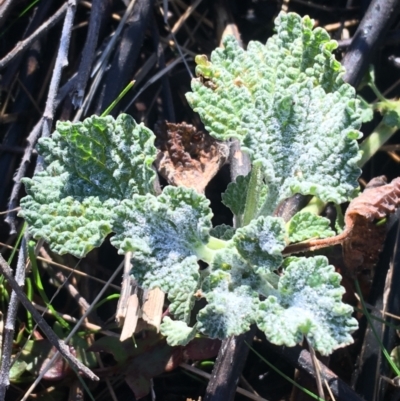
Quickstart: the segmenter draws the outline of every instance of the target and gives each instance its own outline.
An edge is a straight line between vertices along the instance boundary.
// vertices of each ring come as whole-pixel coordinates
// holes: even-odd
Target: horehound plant
[[[190,105],[198,113],[211,136],[220,141],[236,138],[252,160],[252,172],[230,184],[223,196],[224,203],[230,207],[242,227],[212,226],[209,202],[204,195],[184,187],[166,186],[158,197],[153,192],[154,171],[151,167],[157,155],[153,132],[127,115],[101,117],[93,116],[80,123],[59,122],[52,137],[40,140],[38,150],[45,160],[46,168],[31,179],[24,179],[28,195],[21,202],[21,216],[25,218],[34,237],[45,239],[53,251],[83,257],[112,233],[110,242],[122,253],[132,252],[132,273],[142,288],[160,288],[169,295],[169,316],[164,318],[161,329],[171,345],[186,344],[198,333],[212,337],[224,338],[246,332],[255,323],[272,343],[293,346],[306,338],[314,348],[325,355],[352,342],[351,334],[358,326],[352,315],[352,307],[341,302],[344,290],[340,285],[341,278],[325,256],[301,257],[283,257],[282,252],[291,243],[335,235],[327,219],[311,213],[297,214],[288,225],[273,213],[279,203],[295,194],[312,195],[322,201],[338,205],[354,198],[358,191],[360,153],[357,142],[361,118],[354,88],[342,81],[343,69],[332,53],[337,45],[322,28],[315,28],[308,17],[301,18],[295,14],[280,14],[276,20],[276,34],[265,44],[250,42],[245,52],[231,36],[225,39],[224,48],[213,51],[210,61],[204,56],[197,56],[196,78],[192,82],[192,91],[186,95]],[[194,307],[199,298],[207,301],[202,308]],[[204,261],[207,267],[200,270],[198,261]]]

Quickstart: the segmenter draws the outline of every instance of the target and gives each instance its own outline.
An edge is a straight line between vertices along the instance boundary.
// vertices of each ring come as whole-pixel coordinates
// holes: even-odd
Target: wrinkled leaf
[[[199,276],[197,260],[202,258],[207,252],[206,245],[208,241],[212,215],[209,206],[209,201],[203,196],[190,189],[181,187],[177,188],[169,186],[165,188],[161,195],[157,197],[149,194],[145,196],[134,196],[132,200],[124,200],[120,206],[115,208],[116,217],[112,228],[116,234],[110,241],[122,252],[133,252],[132,264],[133,268],[132,273],[142,287],[149,288],[159,287],[168,294],[174,315],[187,321],[194,302],[194,293],[199,285]]]
[[[264,217],[262,216],[257,219],[252,221],[247,226],[237,229],[235,234],[232,240],[239,253],[247,262],[251,264],[256,271],[258,270],[268,272],[278,269],[283,260],[282,253],[285,246],[285,230],[283,220],[277,217]]]
[[[227,189],[222,195],[222,201],[225,206],[229,207],[234,215],[241,215],[244,213],[245,203],[246,205],[247,190],[249,182],[250,174],[246,176],[238,176],[234,182],[229,183]]]
[[[341,276],[334,271],[334,267],[328,264],[327,258],[323,256],[316,256],[312,258],[286,258],[285,263],[286,269],[278,284],[279,295],[269,297],[260,303],[256,319],[258,327],[265,333],[268,340],[277,345],[293,346],[302,342],[304,335],[315,349],[324,355],[329,355],[337,348],[353,343],[351,333],[357,329],[357,321],[351,317],[353,311],[352,307],[342,302],[342,296],[345,290],[340,285]]]
[[[207,335],[212,338],[224,339],[232,335],[238,335],[247,332],[254,321],[257,308],[259,302],[257,293],[247,285],[235,286],[231,286],[231,274],[220,271],[211,273],[208,279],[210,291],[205,295],[208,302],[207,306],[199,311],[197,317],[198,325],[197,327],[200,332]]]
[[[196,58],[197,65],[196,74],[202,78],[192,80],[192,92],[187,94],[188,101],[201,118],[210,134],[220,140],[238,138],[253,160],[262,162],[268,187],[269,200],[263,214],[271,214],[278,202],[296,193],[315,195],[325,202],[341,203],[351,198],[358,186],[357,179],[361,172],[356,163],[360,157],[356,140],[360,137],[359,129],[361,121],[354,89],[342,81],[343,68],[332,53],[338,45],[330,39],[328,33],[320,28],[313,29],[313,24],[309,17],[301,18],[293,13],[285,14],[281,13],[275,21],[277,33],[263,45],[257,42],[250,42],[246,50],[242,49],[232,36],[224,40],[224,48],[217,49],[212,53],[210,62],[204,56]]]
[[[315,238],[324,238],[334,236],[335,232],[330,228],[330,220],[328,219],[311,213],[305,212],[304,213],[300,212],[295,215],[289,222],[288,230],[289,238],[290,242],[299,242],[310,239]]]
[[[20,216],[24,217],[34,238],[44,238],[52,250],[60,254],[69,253],[78,257],[83,257],[92,249],[101,245],[104,239],[111,231],[111,217],[113,209],[121,200],[130,198],[135,194],[144,194],[152,191],[152,184],[155,174],[151,167],[155,157],[154,137],[151,131],[142,125],[138,125],[129,115],[121,114],[115,121],[111,116],[103,117],[92,116],[83,122],[74,123],[68,122],[57,122],[57,128],[52,137],[41,139],[38,146],[40,154],[44,156],[47,166],[45,170],[37,174],[31,179],[25,178],[24,181],[28,195],[22,199]]]
[[[161,333],[166,337],[167,342],[170,346],[187,345],[195,336],[197,331],[196,328],[190,327],[184,322],[180,321],[174,321],[167,316],[164,318],[160,328]]]
[[[227,224],[223,224],[212,228],[210,231],[210,235],[219,239],[226,240],[230,240],[233,236],[235,232],[235,229],[231,226],[225,225]]]

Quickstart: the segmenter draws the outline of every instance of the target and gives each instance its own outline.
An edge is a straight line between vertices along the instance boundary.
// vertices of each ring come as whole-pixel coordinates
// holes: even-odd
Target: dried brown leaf
[[[291,245],[285,248],[284,254],[288,254],[311,251],[338,244],[342,244],[344,262],[350,276],[356,276],[361,273],[367,273],[372,274],[373,270],[383,246],[386,234],[386,225],[376,225],[377,221],[386,217],[395,211],[400,206],[400,177],[395,179],[388,185],[385,177],[378,177],[371,180],[363,192],[349,204],[345,216],[345,229],[341,234],[330,238],[313,240]]]
[[[206,132],[199,131],[193,126],[184,122],[178,124],[167,122],[157,125],[156,134],[157,138],[156,145],[159,150],[155,165],[159,173],[167,180],[169,184],[176,186],[183,186],[195,189],[198,193],[203,193],[208,183],[225,163],[229,154],[229,150],[227,145],[217,141],[210,136]]]

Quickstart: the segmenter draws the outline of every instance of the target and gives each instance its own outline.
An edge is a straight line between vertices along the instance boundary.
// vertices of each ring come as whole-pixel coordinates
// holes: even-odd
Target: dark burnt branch
[[[289,348],[276,346],[266,341],[267,349],[281,356],[294,367],[306,373],[312,377],[316,376],[314,365],[310,353],[306,350],[299,346]],[[348,385],[343,381],[333,372],[319,361],[321,379],[326,380],[334,396],[337,401],[362,401],[362,398]]]
[[[168,75],[162,75],[161,80],[162,91],[163,109],[164,118],[170,122],[176,122],[175,114],[172,96],[171,87]],[[158,70],[159,72],[165,69],[166,65],[164,52],[164,48],[160,41],[160,36],[158,27],[155,20],[153,15],[151,23],[151,30],[152,34],[153,42],[157,56],[158,62]]]
[[[56,23],[60,21],[67,9],[67,3],[65,3],[56,13],[37,29],[34,33],[24,40],[18,43],[13,50],[8,53],[5,57],[0,60],[0,69],[4,68],[9,62],[22,52],[26,50],[37,40],[47,33],[49,29],[53,27]]]
[[[16,75],[21,68],[24,68],[23,62],[27,62],[32,55],[29,53],[35,52],[40,53],[40,49],[42,48],[41,43],[39,44],[35,41],[25,56],[25,51],[18,55],[8,64],[1,81],[1,86],[4,91],[9,91],[14,80]],[[36,30],[42,26],[43,22],[48,16],[49,10],[51,6],[51,2],[39,2],[38,6],[31,21],[29,22],[22,38],[22,41],[33,34]]]
[[[399,0],[372,0],[372,1],[355,34],[342,63],[346,70],[344,80],[357,88],[367,70],[372,58],[373,53],[381,43],[390,27],[400,11],[399,6]]]
[[[211,376],[209,383],[206,390],[204,401],[226,401],[233,400],[236,393],[237,384],[245,364],[249,350],[247,343],[251,343],[253,339],[256,329],[254,325],[248,332],[238,336],[232,336],[222,342]]]
[[[5,0],[0,6],[0,27],[2,27],[7,20],[7,18],[12,8],[11,6],[13,5],[15,6],[17,2],[13,0]]]
[[[127,26],[124,31],[118,48],[114,56],[110,70],[108,71],[105,83],[104,96],[99,110],[105,110],[111,104],[121,91],[132,78],[133,74],[133,68],[135,68],[145,35],[145,31],[149,21],[151,14],[153,10],[154,0],[137,0],[134,6],[133,11],[127,22]],[[111,114],[118,113],[120,106],[118,104]]]
[[[87,38],[82,53],[82,58],[80,63],[75,86],[72,99],[72,104],[76,107],[81,107],[87,83],[90,73],[95,54],[100,28],[102,18],[106,6],[107,0],[93,0],[90,17]]]

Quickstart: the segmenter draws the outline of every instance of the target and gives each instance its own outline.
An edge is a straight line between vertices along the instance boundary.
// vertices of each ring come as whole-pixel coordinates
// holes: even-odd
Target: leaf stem
[[[242,226],[245,226],[250,223],[252,219],[256,216],[262,187],[263,174],[262,171],[262,162],[254,162],[252,168],[250,178],[247,191],[246,203],[242,222]]]
[[[222,240],[212,236],[211,235],[208,244],[207,242],[207,247],[213,250],[217,250],[221,249],[226,248],[227,244],[228,243],[224,240]]]
[[[300,211],[301,213],[308,212],[316,215],[320,215],[324,209],[326,205],[326,203],[314,196],[306,206]]]
[[[393,134],[398,130],[398,126],[390,126],[384,123],[383,119],[371,134],[361,143],[360,148],[362,152],[362,156],[358,163],[358,167],[363,167],[372,157],[380,148],[384,143],[388,141]]]

